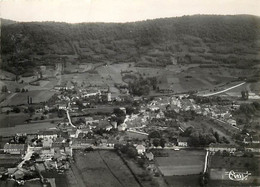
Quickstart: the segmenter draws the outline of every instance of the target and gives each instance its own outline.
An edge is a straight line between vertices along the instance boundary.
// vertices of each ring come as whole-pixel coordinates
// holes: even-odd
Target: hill
[[[20,22],[2,21],[1,30],[2,35],[1,40],[2,69],[18,74],[22,74],[32,70],[35,66],[42,65],[53,64],[59,62],[95,63],[100,62],[111,62],[115,63],[126,62],[135,62],[137,66],[165,66],[176,62],[179,64],[201,64],[201,66],[212,67],[218,66],[242,68],[251,68],[260,63],[259,51],[260,47],[260,18],[255,16],[247,15],[226,16],[206,15],[196,15],[194,16],[186,16],[174,18],[167,18],[128,23],[84,23],[74,24],[51,22]]]

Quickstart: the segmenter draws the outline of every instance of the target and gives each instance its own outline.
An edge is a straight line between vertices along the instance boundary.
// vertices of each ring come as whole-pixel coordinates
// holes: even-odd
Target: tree
[[[230,155],[231,154],[227,151],[225,149],[222,153],[222,156],[225,157],[229,157]]]
[[[214,132],[214,137],[215,137],[217,142],[220,142],[220,138],[218,132]]]
[[[137,150],[133,147],[128,147],[127,154],[129,158],[134,158],[138,155]]]
[[[137,161],[139,166],[142,167],[144,166],[145,162],[146,161],[142,158],[139,158],[141,159],[137,159],[139,160]]]
[[[185,131],[181,133],[181,136],[188,137],[190,136],[193,131],[193,127],[187,127],[189,128],[185,129]]]
[[[120,117],[125,116],[125,112],[119,108],[114,108],[113,113],[118,117]]]
[[[241,91],[241,93],[242,99],[247,100],[249,96],[248,91]]]
[[[156,131],[151,131],[153,132],[149,133],[148,137],[149,139],[154,138],[161,138],[160,132]]]
[[[244,103],[240,105],[239,110],[241,112],[246,114],[247,115],[251,115],[255,113],[256,111],[255,105],[251,104],[246,104]]]
[[[153,144],[156,148],[157,147],[160,145],[160,139],[156,138],[154,139],[153,140]]]
[[[57,114],[58,112],[58,117],[60,118],[64,117],[64,113],[63,110],[58,110]]]
[[[18,88],[15,88],[15,92],[18,92],[16,93],[20,92],[20,88],[16,87]]]
[[[209,174],[207,173],[202,173],[201,171],[199,178],[199,182],[200,186],[207,186],[209,179]]]
[[[19,109],[21,108],[15,107],[13,108],[13,112],[18,113],[20,113],[21,110]]]
[[[1,92],[2,91],[4,93],[8,92],[8,89],[6,85],[2,86]]]
[[[35,111],[34,107],[30,106],[31,107],[28,107],[29,114],[30,112],[31,114],[35,112]]]
[[[165,143],[166,143],[165,139],[161,138],[163,139],[160,139],[160,145],[163,149],[165,147]]]
[[[223,135],[222,140],[223,142],[227,144],[229,144],[230,143],[228,139],[224,136]]]
[[[90,152],[91,150],[91,152],[95,150],[91,147],[88,147],[83,150],[86,152]]]
[[[255,101],[252,103],[254,107],[258,110],[260,110],[260,103],[256,101]]]
[[[133,114],[135,110],[133,107],[129,106],[130,107],[126,107],[126,114],[129,115]]]
[[[76,100],[76,104],[79,108],[80,110],[84,108],[82,101],[78,100]]]

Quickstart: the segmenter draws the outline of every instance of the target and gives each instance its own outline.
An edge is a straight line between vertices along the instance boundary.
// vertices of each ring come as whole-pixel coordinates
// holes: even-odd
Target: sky
[[[260,0],[0,0],[0,17],[17,21],[52,21],[73,23],[86,22],[128,22],[159,18],[199,14],[216,14],[221,15],[248,14],[260,16]]]

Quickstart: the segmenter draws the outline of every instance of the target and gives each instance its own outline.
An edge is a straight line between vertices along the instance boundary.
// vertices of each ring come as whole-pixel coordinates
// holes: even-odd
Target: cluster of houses
[[[56,130],[49,130],[45,131],[41,131],[36,134],[26,134],[26,142],[21,144],[17,143],[6,143],[3,150],[5,154],[14,155],[20,155],[22,159],[16,167],[7,168],[7,171],[5,172],[10,178],[18,181],[38,177],[39,173],[46,172],[54,170],[61,172],[69,168],[69,160],[72,156],[72,150],[71,143],[68,138],[68,137]]]
[[[233,126],[236,126],[236,120],[232,119],[231,109],[228,107],[215,105],[211,106],[204,104],[199,105],[193,100],[195,99],[187,99],[188,95],[184,94],[182,95],[176,96],[169,98],[157,98],[159,99],[153,101],[149,104],[151,110],[156,110],[165,108],[166,106],[177,113],[181,111],[187,111],[191,110],[198,114],[209,117],[221,120]]]

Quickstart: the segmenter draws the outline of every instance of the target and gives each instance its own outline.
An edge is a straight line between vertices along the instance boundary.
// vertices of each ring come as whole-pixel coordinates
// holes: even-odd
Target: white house
[[[84,97],[89,97],[99,95],[101,95],[101,91],[99,90],[91,90],[86,92],[85,92],[81,95]]]
[[[230,125],[235,126],[237,125],[235,120],[231,119],[227,120],[227,121]]]
[[[67,106],[67,104],[59,104],[58,109],[61,110],[66,110]]]
[[[122,124],[118,126],[118,131],[125,131],[127,127],[127,124],[126,123],[122,123]]]
[[[235,152],[237,150],[235,146],[234,145],[226,144],[211,144],[210,143],[209,148],[206,149],[212,152],[216,152],[218,151],[222,152],[224,151],[231,152]]]
[[[188,145],[188,138],[186,137],[180,137],[178,140],[178,146],[183,147],[187,147]]]
[[[43,139],[56,139],[57,137],[58,136],[56,131],[52,131],[48,130],[50,131],[40,131],[38,134],[38,139],[42,138]]]
[[[145,146],[141,145],[137,145],[136,148],[138,154],[144,154],[146,150]]]

